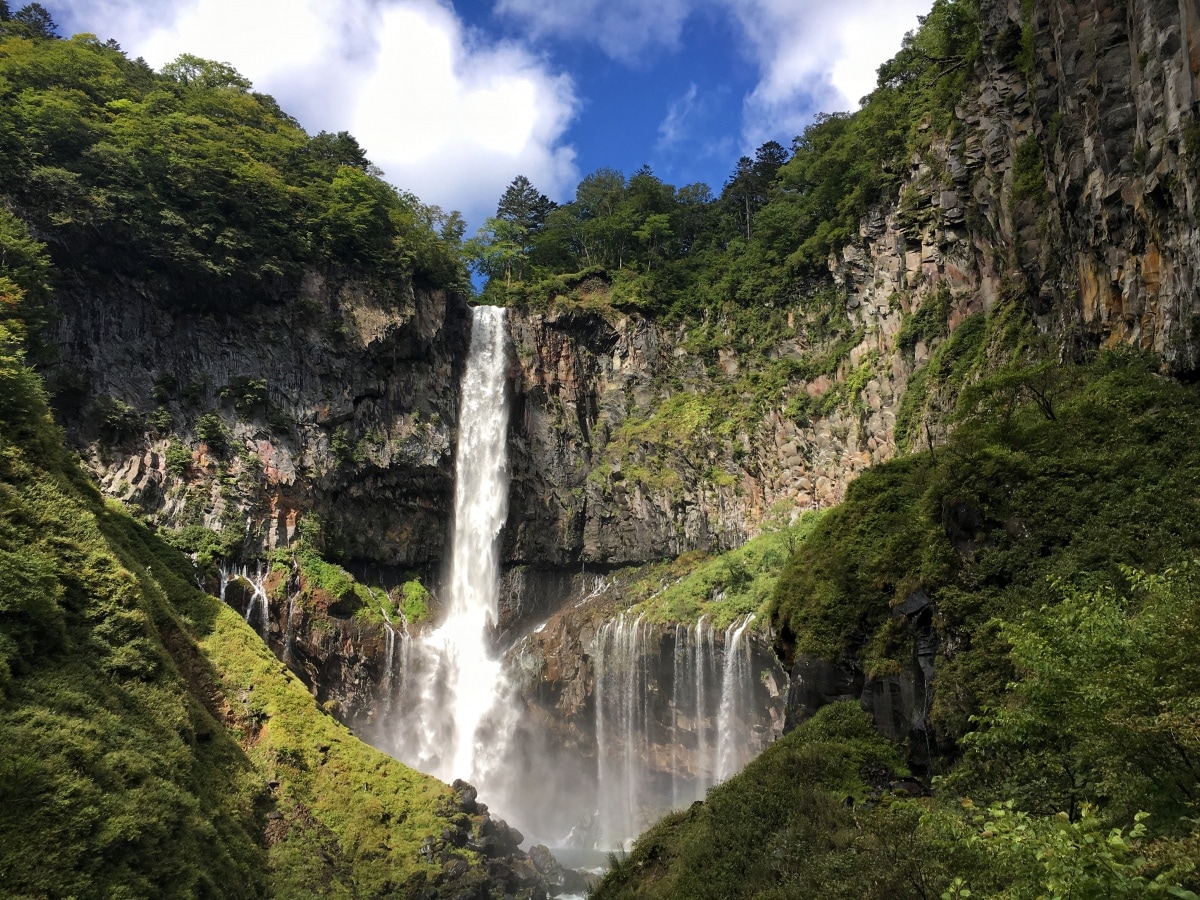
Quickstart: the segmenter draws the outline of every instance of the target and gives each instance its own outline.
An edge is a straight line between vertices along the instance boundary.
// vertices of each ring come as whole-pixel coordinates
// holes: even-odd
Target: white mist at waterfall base
[[[402,656],[406,665],[397,678],[390,733],[382,739],[399,759],[448,782],[460,777],[474,784],[485,797],[496,785],[504,754],[501,739],[514,712],[504,690],[503,664],[491,641],[498,617],[498,536],[506,517],[508,482],[507,441],[508,408],[506,399],[507,333],[503,308],[478,307],[473,310],[471,342],[460,398],[453,534],[444,620],[436,629],[406,643]]]

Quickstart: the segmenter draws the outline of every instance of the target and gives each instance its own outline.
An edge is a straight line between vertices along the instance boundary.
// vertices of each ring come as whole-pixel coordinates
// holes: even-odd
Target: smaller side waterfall
[[[763,710],[755,695],[759,684],[754,672],[751,643],[747,630],[753,617],[746,617],[728,626],[719,642],[713,625],[706,619],[665,630],[623,615],[600,626],[592,645],[597,759],[597,803],[593,832],[598,849],[622,846],[669,809],[703,799],[709,788],[735,774],[762,749],[767,729],[760,727]]]
[[[745,630],[755,617],[751,614],[739,622],[730,625],[725,632],[724,659],[720,705],[717,720],[717,755],[716,778],[718,782],[724,781],[740,770],[746,761],[743,751],[745,740],[737,726],[744,716],[746,699],[743,687],[752,675],[748,641],[744,639]]]
[[[253,625],[253,619],[257,612],[259,634],[265,637],[269,626],[269,599],[265,585],[268,569],[264,568],[264,564],[260,561],[252,575],[248,566],[233,567],[223,563],[219,567],[219,596],[222,601],[226,601],[226,594],[229,583],[241,580],[249,589],[249,597],[243,614],[246,622]]]

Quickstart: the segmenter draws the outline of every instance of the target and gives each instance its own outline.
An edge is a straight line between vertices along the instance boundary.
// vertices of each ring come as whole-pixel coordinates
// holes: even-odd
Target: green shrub
[[[144,431],[146,423],[144,417],[128,403],[117,398],[102,396],[96,400],[96,413],[102,434],[110,440],[119,442],[141,435]]]
[[[230,447],[230,433],[216,413],[209,413],[201,416],[196,420],[195,433],[198,440],[207,445],[210,451],[218,455],[226,453]]]
[[[429,618],[430,614],[429,604],[431,597],[428,591],[419,580],[412,579],[405,582],[400,589],[400,602],[399,607],[405,618],[412,625],[420,624]]]
[[[171,441],[165,452],[165,459],[167,471],[174,475],[182,477],[188,472],[192,464],[192,452],[188,447],[175,441]]]

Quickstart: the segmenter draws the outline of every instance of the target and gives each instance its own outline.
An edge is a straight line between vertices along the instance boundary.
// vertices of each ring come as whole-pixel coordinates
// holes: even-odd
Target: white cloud
[[[658,127],[658,148],[663,149],[675,145],[687,137],[689,130],[689,120],[693,118],[698,108],[698,89],[696,83],[691,83],[685,94],[670,103],[666,115]]]
[[[581,39],[596,42],[609,57],[633,64],[651,48],[657,45],[673,48],[678,46],[683,24],[700,0],[496,0],[495,10],[520,22],[534,38],[548,37]]]
[[[738,19],[760,71],[760,82],[746,99],[742,134],[748,148],[782,134],[797,135],[810,120],[813,110],[838,111],[858,108],[859,100],[874,88],[878,66],[898,52],[904,33],[917,27],[917,16],[928,11],[931,0],[857,0],[838,4],[809,0],[731,0],[730,11]]]
[[[578,107],[571,79],[516,45],[490,43],[466,28],[450,7],[434,0],[189,0],[149,5],[138,0],[59,0],[50,7],[66,31],[92,31],[103,39],[113,35],[132,56],[142,55],[156,69],[185,51],[231,64],[254,82],[256,89],[271,94],[309,130],[351,131],[392,183],[446,209],[461,209],[473,226],[492,213],[500,194],[516,174],[526,174],[542,191],[558,198],[569,192],[577,179],[573,149],[565,145],[563,136]]]
[[[495,9],[527,27],[533,36],[576,39],[595,43],[614,59],[629,62],[648,52],[678,48],[685,21],[700,10],[722,9],[739,27],[735,28],[753,65],[759,70],[759,82],[745,100],[742,131],[747,151],[768,139],[799,134],[817,110],[832,111],[853,109],[874,86],[876,69],[899,49],[903,34],[917,26],[916,16],[929,10],[932,0],[760,0],[668,0],[658,3],[630,0],[497,0]]]

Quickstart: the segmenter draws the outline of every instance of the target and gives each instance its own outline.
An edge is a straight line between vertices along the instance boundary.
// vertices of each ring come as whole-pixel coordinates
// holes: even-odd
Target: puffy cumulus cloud
[[[577,182],[573,150],[559,143],[577,107],[571,80],[565,75],[547,72],[542,62],[515,45],[481,45],[466,31],[452,11],[431,1],[395,4],[382,10],[377,38],[383,49],[369,75],[359,85],[352,114],[353,130],[375,160],[397,184],[422,184],[422,198],[464,211],[473,224],[494,212],[497,200],[514,175],[525,174],[544,192],[562,198]]]
[[[781,134],[798,134],[812,118],[813,112],[857,109],[860,100],[875,87],[877,67],[898,51],[904,34],[917,26],[917,16],[928,11],[930,0],[855,0],[834,5],[819,0],[739,0],[728,7],[740,23],[750,51],[760,70],[760,80],[744,103],[743,138],[749,148]]]
[[[534,37],[573,38],[596,42],[609,57],[629,63],[636,62],[641,55],[654,46],[678,47],[683,23],[701,0],[496,0],[495,11],[520,23]]]
[[[181,0],[151,4],[137,0],[60,0],[48,5],[65,32],[87,31],[116,38],[131,55],[141,55],[156,69],[185,52],[229,63],[253,81],[256,89],[271,94],[309,130],[351,131],[392,183],[446,209],[460,209],[473,225],[492,213],[505,186],[518,174],[527,174],[543,192],[562,197],[577,181],[573,149],[563,144],[565,132],[578,107],[571,79],[514,44],[490,44],[465,26],[450,7],[434,0]]]

